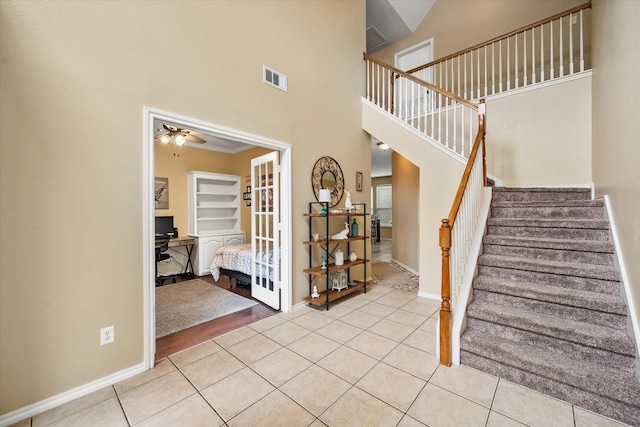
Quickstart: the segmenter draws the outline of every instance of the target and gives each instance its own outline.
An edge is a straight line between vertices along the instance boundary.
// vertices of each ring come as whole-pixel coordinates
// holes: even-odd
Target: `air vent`
[[[263,81],[267,84],[277,88],[286,92],[287,92],[287,76],[280,73],[263,65]]]
[[[388,43],[387,39],[374,27],[372,26],[366,29],[366,40],[367,52],[370,53],[381,48]]]

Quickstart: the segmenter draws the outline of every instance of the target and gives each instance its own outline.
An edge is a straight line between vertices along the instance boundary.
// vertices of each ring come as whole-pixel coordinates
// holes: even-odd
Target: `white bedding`
[[[220,274],[220,268],[241,272],[250,276],[252,275],[252,257],[251,242],[245,244],[224,246],[218,250],[214,256],[210,269],[215,280],[218,281]],[[256,273],[258,277],[263,277],[267,268],[264,264],[273,264],[273,252],[270,250],[263,254],[260,252],[256,254],[256,260],[260,260],[263,263]],[[273,269],[269,267],[269,280],[273,282]]]

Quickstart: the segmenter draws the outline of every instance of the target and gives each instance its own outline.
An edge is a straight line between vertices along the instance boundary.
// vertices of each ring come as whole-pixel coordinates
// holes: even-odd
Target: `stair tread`
[[[581,252],[591,252],[614,253],[614,245],[609,242],[594,240],[570,239],[563,239],[543,237],[535,237],[515,236],[491,234],[484,237],[484,243],[508,246],[528,247],[552,249],[568,249]]]
[[[467,312],[468,316],[516,328],[538,333],[544,335],[603,349],[625,355],[636,356],[635,345],[623,330],[567,319],[506,306],[485,303],[480,301],[473,301],[468,307]]]
[[[478,257],[478,265],[489,266],[494,266],[513,269],[522,270],[551,273],[566,276],[570,276],[591,278],[614,281],[619,281],[620,277],[618,269],[613,266],[557,261],[538,259],[514,257],[500,255],[484,254]]]
[[[531,299],[581,308],[621,315],[627,315],[627,306],[617,295],[607,294],[575,289],[569,289],[557,286],[521,281],[516,281],[488,276],[480,275],[474,279],[473,285],[474,289],[478,289]]]
[[[582,193],[591,194],[591,189],[584,187],[496,187],[491,191],[504,192],[536,192],[559,193]]]
[[[593,199],[591,200],[573,200],[555,201],[551,200],[529,201],[514,201],[500,200],[492,201],[491,206],[494,207],[508,207],[506,208],[515,207],[515,208],[532,207],[600,207],[604,206],[604,201],[601,199]]]
[[[630,405],[640,408],[640,383],[633,373],[622,371],[572,357],[565,354],[534,346],[527,343],[513,341],[508,339],[485,333],[475,333],[470,329],[463,335],[461,345],[464,350],[515,368],[536,374],[542,377],[623,402]]]
[[[516,227],[558,228],[594,229],[600,229],[609,230],[609,224],[607,220],[596,219],[564,218],[546,218],[527,217],[523,218],[488,218],[488,225],[493,226]]]

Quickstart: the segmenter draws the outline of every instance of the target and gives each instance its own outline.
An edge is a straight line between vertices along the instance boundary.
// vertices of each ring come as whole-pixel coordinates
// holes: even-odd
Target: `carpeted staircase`
[[[640,426],[640,385],[637,374],[636,348],[628,328],[628,309],[623,299],[619,272],[614,259],[614,250],[603,200],[591,200],[589,188],[506,188],[494,187],[483,252],[478,261],[478,275],[473,282],[473,299],[467,310],[467,327],[461,338],[461,363],[487,372],[631,425]]]

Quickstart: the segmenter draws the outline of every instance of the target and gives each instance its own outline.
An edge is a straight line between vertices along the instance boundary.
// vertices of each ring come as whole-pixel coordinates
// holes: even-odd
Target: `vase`
[[[358,222],[357,224],[355,217],[351,226],[351,237],[357,237],[359,233],[358,232]]]

